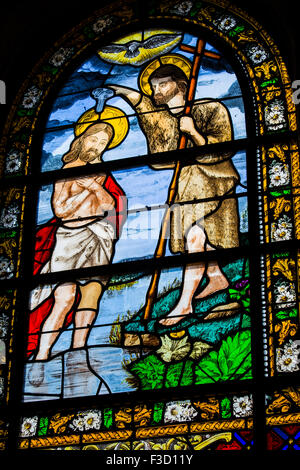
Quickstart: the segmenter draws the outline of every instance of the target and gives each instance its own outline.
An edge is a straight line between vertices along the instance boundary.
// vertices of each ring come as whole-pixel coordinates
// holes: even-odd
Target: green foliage
[[[172,364],[168,367],[166,375],[165,386],[166,388],[175,387],[179,385],[179,380],[181,376],[182,366],[183,368],[183,363],[175,363],[177,364]]]
[[[56,75],[58,71],[58,68],[50,65],[46,65],[42,67],[45,72],[48,72],[52,74],[52,75]]]
[[[142,273],[125,273],[121,275],[116,274],[111,277],[108,283],[108,288],[110,289],[114,287],[118,287],[120,285],[125,286],[125,284],[132,285],[132,283],[136,283],[138,279],[139,279],[145,275]]]
[[[212,351],[199,362],[195,369],[196,380],[196,384],[208,383],[222,381],[232,380],[242,375],[244,379],[251,377],[251,338],[249,329],[239,332],[233,337],[229,337],[225,340],[223,340],[220,349],[217,351]]]
[[[238,303],[242,304],[245,310],[245,311],[250,312],[250,307],[249,286],[249,281],[244,287],[240,289],[236,289],[230,288],[228,289],[230,298],[237,301]]]
[[[230,31],[228,35],[231,37],[233,37],[240,33],[241,32],[243,32],[245,28],[244,26],[238,26],[235,28],[231,31]]]
[[[39,421],[39,425],[37,434],[39,435],[37,436],[42,436],[47,434],[48,427],[49,421],[48,417],[41,417]]]
[[[281,311],[276,312],[275,316],[279,319],[282,320],[292,318],[294,318],[298,316],[297,310],[295,307],[294,309],[287,311],[279,310]]]
[[[105,408],[103,412],[103,421],[104,427],[108,429],[112,426],[113,422],[113,410],[110,408]]]
[[[230,380],[251,378],[251,339],[250,330],[243,330],[232,336],[230,336],[223,340],[219,349],[211,351],[203,356],[201,360],[193,360],[190,356],[179,362],[165,363],[154,353],[135,362],[128,366],[129,371],[139,379],[140,387],[144,390],[176,387],[179,386],[189,386],[195,384],[209,383]]]
[[[223,419],[227,419],[231,417],[231,403],[229,399],[230,398],[223,398],[221,402],[221,415]]]
[[[245,259],[244,266],[244,277],[245,279],[249,279],[250,275],[250,270],[249,259]]]
[[[159,389],[163,387],[164,374],[166,366],[163,363],[156,355],[152,354],[145,358],[132,364],[130,367],[130,371],[136,374],[140,380],[141,384],[141,388],[144,390],[151,389]]]
[[[241,328],[243,329],[247,329],[251,327],[251,319],[249,315],[244,314],[242,317]]]
[[[276,84],[278,81],[278,77],[275,77],[275,78],[268,80],[267,80],[259,85],[261,86],[259,87],[264,88],[268,86]]]
[[[1,239],[4,238],[14,238],[16,236],[17,232],[13,230],[14,231],[7,231],[0,233],[0,237]]]
[[[289,257],[291,254],[288,252],[282,252],[280,253],[275,253],[271,255],[271,258],[274,259],[280,259]]]
[[[193,7],[190,12],[189,14],[192,18],[193,17],[197,14],[199,10],[202,6],[202,2],[200,1],[196,1],[193,6]]]
[[[270,195],[274,197],[278,197],[288,195],[291,193],[290,189],[285,189],[281,191],[274,191],[270,192]]]
[[[153,411],[153,415],[152,424],[158,424],[161,422],[163,415],[164,407],[164,403],[162,402],[158,402],[154,404]]]
[[[194,363],[192,360],[188,359],[185,363],[181,381],[180,384],[182,386],[190,386],[194,384]]]

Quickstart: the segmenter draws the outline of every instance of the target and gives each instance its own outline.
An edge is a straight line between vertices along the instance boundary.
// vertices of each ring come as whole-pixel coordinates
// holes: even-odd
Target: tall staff
[[[189,84],[188,88],[184,110],[184,116],[189,116],[191,113],[196,90],[197,80],[202,58],[204,54],[216,58],[220,58],[216,54],[205,51],[205,41],[201,39],[198,39],[196,47],[194,48],[182,45],[181,48],[186,51],[194,52]],[[169,189],[167,201],[167,208],[163,220],[158,243],[153,258],[158,259],[164,256],[166,247],[166,240],[167,228],[169,223],[171,211],[171,207],[175,200],[176,192],[181,166],[180,159],[176,163],[171,183]],[[144,315],[144,322],[149,319],[153,304],[156,297],[160,272],[157,268],[154,272],[147,292]],[[178,149],[182,149],[186,148],[187,138],[184,134],[181,134]]]

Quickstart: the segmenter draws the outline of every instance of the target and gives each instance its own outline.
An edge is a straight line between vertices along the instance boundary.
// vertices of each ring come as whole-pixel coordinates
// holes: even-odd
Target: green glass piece
[[[22,117],[25,116],[33,116],[35,111],[34,109],[28,109],[30,110],[24,109],[20,109],[17,111],[17,115]]]
[[[193,6],[189,13],[190,17],[194,17],[198,12],[199,10],[203,5],[204,4],[200,1],[196,1]]]
[[[104,427],[108,429],[111,428],[111,427],[113,423],[113,410],[110,408],[105,408],[103,411],[103,423]]]
[[[251,318],[250,316],[245,314],[245,315],[242,316],[242,320],[241,327],[242,329],[246,329],[251,327]]]
[[[292,318],[294,318],[298,316],[298,313],[296,308],[293,309],[288,311],[286,311],[280,310],[279,312],[275,313],[275,315],[278,319],[282,320]]]
[[[238,26],[235,28],[231,31],[230,31],[228,35],[231,37],[233,37],[240,33],[241,32],[243,32],[245,28],[244,26]]]
[[[13,230],[14,231],[6,231],[2,233],[0,233],[0,236],[1,240],[3,238],[14,238],[17,234],[17,232]]]
[[[38,436],[45,436],[47,433],[49,421],[48,417],[41,417],[39,421],[39,425],[38,430],[37,432]]]
[[[278,77],[275,77],[275,78],[265,81],[259,85],[261,86],[259,87],[263,88],[269,86],[273,84],[276,84],[278,81]]]
[[[221,400],[221,415],[223,419],[227,419],[231,417],[231,403],[229,399],[230,398],[225,398]]]
[[[278,253],[272,254],[272,258],[275,259],[286,258],[290,256],[290,253],[286,252],[281,252],[283,253]]]
[[[161,421],[163,417],[164,405],[165,404],[161,402],[157,402],[156,404],[155,402],[153,409],[153,413],[152,424],[159,424]]]
[[[291,190],[289,189],[285,189],[281,191],[271,191],[270,194],[271,196],[276,197],[280,197],[285,195],[289,195],[291,192]]]
[[[53,75],[54,75],[58,72],[58,68],[50,65],[45,65],[43,68],[43,70],[52,74]]]
[[[196,384],[208,383],[238,379],[242,375],[244,379],[245,377],[250,378],[251,376],[250,369],[251,371],[251,337],[250,330],[245,330],[240,332],[239,332],[233,337],[229,337],[223,341],[219,350],[210,352],[206,357],[201,360],[195,369],[196,379]]]
[[[140,380],[141,388],[144,390],[154,389],[158,389],[162,388],[163,384],[165,368],[166,367],[162,361],[157,357],[153,354],[148,356],[142,360],[135,363],[130,367],[130,371],[136,375],[137,375]]]
[[[171,364],[168,368],[166,375],[166,377],[165,384],[166,388],[175,387],[179,385],[179,382],[181,375],[183,365],[182,361],[181,363]]]
[[[193,385],[194,381],[194,362],[190,360],[187,360],[184,366],[184,368],[181,381],[180,384],[182,386],[189,386]]]

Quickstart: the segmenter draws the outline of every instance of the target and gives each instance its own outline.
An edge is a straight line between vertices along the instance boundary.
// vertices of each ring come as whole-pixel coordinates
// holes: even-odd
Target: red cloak
[[[56,232],[59,226],[59,219],[53,218],[44,225],[36,232],[34,262],[33,271],[34,275],[39,274],[43,267],[50,258],[55,244]],[[42,324],[49,314],[54,304],[54,297],[53,293],[33,310],[29,312],[29,321],[27,351],[27,358],[37,350]],[[109,175],[104,183],[104,187],[115,200],[115,214],[108,216],[104,219],[109,222],[115,227],[116,239],[118,239],[120,235],[122,227],[126,219],[125,194],[113,177]],[[76,309],[80,301],[80,292],[78,288],[73,305],[65,320],[64,328],[67,328],[73,320]]]

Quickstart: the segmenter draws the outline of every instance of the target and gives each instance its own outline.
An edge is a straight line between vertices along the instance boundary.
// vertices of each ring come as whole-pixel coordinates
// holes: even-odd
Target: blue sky
[[[61,158],[68,149],[74,137],[73,128],[65,129],[58,129],[62,126],[72,126],[84,112],[95,106],[95,101],[90,95],[90,91],[95,88],[107,84],[117,84],[130,87],[138,90],[138,79],[140,72],[144,65],[139,67],[106,64],[96,53],[75,70],[60,91],[49,115],[46,127],[52,131],[46,132],[42,149],[42,170],[46,171],[58,169],[62,166]],[[228,107],[233,123],[235,139],[246,137],[243,98],[229,100],[229,96],[241,96],[241,91],[236,76],[228,63],[223,59],[219,66],[210,59],[203,59],[202,66],[199,76],[196,92],[196,99],[205,98],[225,99],[224,103]],[[146,140],[137,123],[137,118],[130,118],[128,135],[121,145],[105,153],[104,160],[111,160],[147,154]],[[134,110],[121,97],[113,97],[107,104],[120,108],[128,115],[134,114]],[[193,44],[197,38],[186,34],[184,38],[184,44]],[[183,52],[176,46],[171,52],[183,54],[191,60],[191,54]],[[217,51],[211,45],[207,44],[206,49]]]
[[[113,83],[131,87],[138,90],[138,80],[139,74],[144,65],[140,67],[113,65],[104,62],[95,54],[78,67],[70,77],[58,94],[48,119],[47,128],[52,130],[45,133],[42,151],[42,167],[43,171],[61,168],[61,158],[68,149],[74,137],[73,128],[61,129],[61,126],[73,124],[86,111],[95,106],[95,101],[90,95],[90,90],[108,83]],[[223,99],[230,112],[233,122],[235,139],[246,137],[243,101],[242,98],[228,98],[242,95],[236,76],[228,63],[223,58],[220,66],[211,60],[204,60],[200,71],[196,93],[196,99],[211,97],[217,99]],[[129,209],[165,203],[173,171],[163,170],[158,172],[146,166],[128,171],[124,170],[113,173],[116,179],[127,195]],[[163,211],[156,211],[155,226],[149,238],[148,213],[142,212],[129,217],[123,231],[123,236],[116,245],[115,261],[138,256],[149,255],[154,251]],[[147,146],[145,137],[139,127],[136,116],[131,116],[129,120],[129,131],[123,143],[114,149],[107,151],[103,156],[104,161],[118,159],[147,154]],[[37,224],[46,222],[52,215],[50,202],[52,190],[52,185],[41,188],[37,218]],[[232,159],[241,176],[242,183],[246,185],[245,158],[244,152],[240,152]],[[121,97],[113,97],[107,104],[121,108],[127,115],[133,115],[134,111]],[[193,45],[197,39],[190,35],[185,35],[183,43]],[[244,197],[240,202],[240,211],[245,210],[247,203]],[[183,53],[176,46],[172,52],[185,54],[187,58],[191,58],[191,54]],[[207,44],[206,48],[217,52],[212,45]],[[137,241],[135,234],[138,229],[140,236]],[[111,73],[108,79],[106,74],[110,71]],[[240,186],[238,192],[244,191]],[[132,238],[132,243],[127,241]]]

